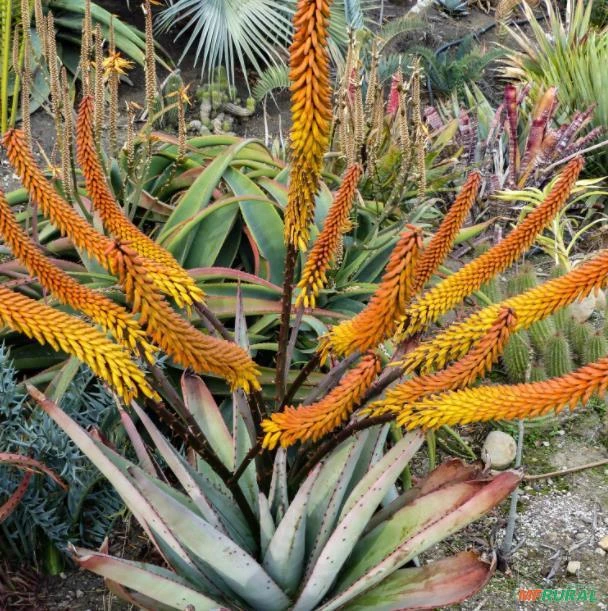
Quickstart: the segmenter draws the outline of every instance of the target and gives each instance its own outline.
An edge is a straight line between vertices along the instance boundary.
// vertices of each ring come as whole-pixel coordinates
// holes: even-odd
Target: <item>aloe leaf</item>
[[[306,514],[307,506],[311,491],[322,466],[317,465],[309,474],[296,495],[279,524],[264,556],[263,566],[288,595],[295,592],[300,581],[304,566],[305,546]]]
[[[324,547],[292,611],[311,611],[328,591],[333,583],[338,572],[352,551],[361,533],[388,490],[422,444],[424,436],[420,431],[413,431],[402,438],[368,473],[355,488],[346,502],[334,531]]]
[[[58,474],[43,463],[33,458],[16,453],[0,452],[0,464],[8,464],[28,472],[41,473],[46,475],[56,483],[64,490],[68,489],[67,485]]]
[[[260,493],[258,502],[260,514],[259,518],[260,522],[260,548],[261,556],[264,557],[266,553],[269,544],[276,530],[274,520],[273,520],[268,499],[265,494]]]
[[[352,437],[341,444],[334,450],[324,463],[312,491],[308,505],[307,531],[306,536],[308,553],[307,574],[313,568],[334,527],[341,506],[346,494],[359,458],[363,449],[367,444],[369,429],[356,437]]]
[[[187,582],[171,571],[153,565],[125,560],[80,548],[74,548],[74,558],[78,565],[104,577],[143,594],[147,597],[178,610],[183,610],[192,604],[197,611],[216,610],[224,605],[193,589]]]
[[[409,568],[397,571],[388,577],[375,587],[342,607],[343,611],[398,611],[412,609],[430,609],[443,608],[459,603],[475,594],[487,583],[495,568],[495,558],[489,563],[481,559],[474,552],[463,552],[452,557],[436,561],[419,568]]]
[[[434,544],[465,526],[487,512],[508,495],[519,483],[521,475],[513,471],[502,473],[489,482],[480,481],[459,483],[443,488],[417,499],[361,539],[353,551],[348,568],[341,578],[337,588],[340,593],[322,607],[323,611],[333,610],[380,582],[410,559]],[[438,517],[438,508],[442,509]]]
[[[192,476],[190,470],[186,465],[187,464],[182,458],[168,442],[152,422],[145,412],[133,401],[132,406],[143,424],[159,452],[183,488],[194,503],[201,514],[209,524],[225,534],[228,534],[217,513],[210,503],[203,491],[199,486],[197,481]]]
[[[185,406],[194,419],[213,450],[228,469],[233,471],[235,467],[232,450],[233,440],[215,400],[203,380],[198,376],[185,372],[181,379],[182,394]]]
[[[137,487],[154,506],[175,535],[200,561],[213,568],[214,572],[239,596],[250,605],[270,611],[281,611],[288,606],[289,600],[277,585],[263,569],[256,560],[230,539],[211,526],[205,521],[156,487],[146,478],[134,473],[134,477]]]
[[[26,472],[23,476],[20,483],[5,502],[0,505],[0,524],[10,516],[19,504],[27,492],[32,475],[32,472]]]
[[[262,256],[270,263],[270,280],[276,284],[281,284],[283,280],[283,272],[285,256],[285,248],[283,239],[284,229],[283,222],[275,206],[267,202],[251,200],[245,200],[240,202],[241,213]],[[233,168],[227,168],[223,176],[235,195],[241,196],[249,194],[260,197],[264,197],[264,192],[249,177]]]
[[[276,522],[279,522],[287,509],[289,503],[287,487],[287,456],[286,449],[281,447],[276,452],[271,481],[269,496],[269,502]]]

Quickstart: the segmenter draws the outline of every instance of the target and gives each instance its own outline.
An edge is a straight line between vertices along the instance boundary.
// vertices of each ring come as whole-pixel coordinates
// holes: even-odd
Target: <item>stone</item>
[[[607,552],[603,549],[601,547],[597,547],[594,551],[597,555],[602,556],[600,557],[606,556]]]
[[[84,597],[84,592],[81,590],[76,590],[76,598],[79,599]]]
[[[608,535],[604,535],[600,540],[598,544],[599,547],[603,550],[607,552],[608,552]]]
[[[581,300],[572,304],[569,309],[572,316],[577,323],[582,324],[586,322],[590,318],[594,311],[596,306],[596,298],[593,294]]]
[[[497,469],[505,469],[512,463],[515,458],[517,448],[515,440],[509,435],[501,431],[492,431],[487,437],[482,448],[482,458],[485,462],[489,463],[490,467]]]
[[[566,570],[568,574],[572,575],[576,575],[579,571],[581,567],[581,562],[579,561],[572,561],[572,560],[568,562]]]

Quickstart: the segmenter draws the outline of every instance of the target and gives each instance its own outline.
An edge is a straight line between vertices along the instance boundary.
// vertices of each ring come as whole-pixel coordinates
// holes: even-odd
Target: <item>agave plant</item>
[[[257,484],[269,476],[252,462],[242,475],[239,489],[246,500],[246,513],[235,502],[231,492],[205,460],[206,451],[192,463],[173,447],[137,403],[131,404],[152,441],[152,447],[165,462],[183,490],[168,487],[149,459],[138,464],[126,460],[101,441],[96,440],[52,402],[30,389],[41,405],[113,484],[165,559],[168,568],[112,557],[106,553],[74,547],[72,553],[78,565],[103,576],[110,589],[135,605],[146,608],[181,609],[189,605],[198,610],[222,607],[253,609],[410,609],[423,604],[434,607],[455,603],[474,593],[487,582],[496,565],[492,557],[486,561],[469,551],[419,567],[407,564],[423,551],[491,509],[517,486],[520,475],[507,471],[491,479],[477,466],[450,459],[402,494],[396,492],[395,483],[425,438],[419,431],[407,435],[382,456],[389,425],[378,426],[342,443],[309,473],[292,497],[287,488],[290,471],[285,450],[278,451],[272,469],[270,491],[264,492]],[[224,417],[200,378],[185,374],[182,384],[186,409],[197,425],[189,432],[212,449],[224,470],[234,472],[252,444],[245,422],[254,418],[250,411],[235,412],[232,431],[226,426]]]

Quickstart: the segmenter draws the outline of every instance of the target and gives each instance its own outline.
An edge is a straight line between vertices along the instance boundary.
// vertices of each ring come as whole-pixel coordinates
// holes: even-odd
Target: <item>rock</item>
[[[596,554],[602,557],[606,555],[607,553],[605,550],[600,547],[597,547],[594,551]]]
[[[192,120],[188,125],[188,131],[200,134],[203,126],[201,121],[196,120]]]
[[[487,437],[483,445],[482,452],[482,459],[489,464],[492,468],[499,469],[505,469],[512,463],[516,455],[516,441],[509,435],[500,431],[492,431]]]
[[[572,316],[577,323],[582,324],[586,322],[590,318],[594,311],[596,306],[596,298],[593,294],[571,305],[569,310]]]
[[[84,597],[84,592],[81,590],[76,590],[76,598],[79,599]]]
[[[579,571],[581,567],[581,562],[579,561],[572,561],[572,560],[568,562],[566,570],[568,574],[572,575],[576,575]]]
[[[608,552],[608,535],[604,535],[597,545],[603,550],[607,552]]]

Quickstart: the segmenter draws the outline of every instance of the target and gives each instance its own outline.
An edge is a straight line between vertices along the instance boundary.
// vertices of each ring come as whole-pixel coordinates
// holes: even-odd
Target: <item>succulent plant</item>
[[[468,0],[435,0],[435,3],[439,9],[443,11],[452,16],[459,17],[463,17],[469,15],[468,6]]]

